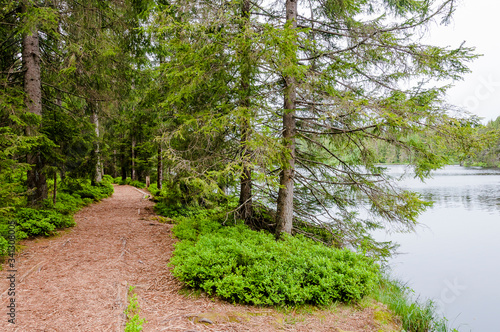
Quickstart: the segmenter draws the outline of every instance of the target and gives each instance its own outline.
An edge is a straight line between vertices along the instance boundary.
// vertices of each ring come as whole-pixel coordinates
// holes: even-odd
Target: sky
[[[448,92],[448,101],[451,103],[483,118],[483,122],[497,118],[500,114],[500,15],[500,0],[458,0],[458,5],[451,22],[448,26],[431,25],[426,38],[428,42],[438,46],[446,46],[457,47],[465,41],[465,46],[476,47],[476,53],[484,55],[468,65],[472,72],[464,76],[464,80],[455,82],[453,87]]]

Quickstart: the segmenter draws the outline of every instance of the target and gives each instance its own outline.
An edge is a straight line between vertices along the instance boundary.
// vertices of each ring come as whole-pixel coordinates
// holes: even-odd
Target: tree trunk
[[[120,147],[121,165],[121,175],[122,181],[125,181],[127,177],[127,173],[128,167],[126,155],[126,148],[124,144],[123,143]]]
[[[132,140],[131,159],[131,164],[132,168],[131,173],[131,180],[134,181],[136,180],[136,176],[135,161],[135,151],[136,141],[135,136],[132,136]]]
[[[160,141],[158,144],[157,169],[157,189],[160,190],[162,189],[163,177],[163,160],[162,155],[163,151],[162,150],[162,145]]]
[[[241,134],[241,145],[243,150],[242,157],[242,173],[240,179],[240,193],[239,204],[240,206],[239,217],[244,220],[246,224],[251,224],[253,215],[252,194],[252,171],[250,162],[251,154],[248,144],[251,137],[250,110],[250,88],[251,70],[249,42],[247,37],[244,45],[242,65],[240,69],[241,75],[241,95],[240,105],[243,111],[242,122],[240,126]],[[249,25],[250,11],[250,0],[242,0],[242,20],[241,31],[243,34]]]
[[[97,108],[95,104],[90,104],[92,113],[91,116],[91,121],[95,128],[96,140],[94,150],[96,161],[93,179],[92,181],[94,184],[102,181],[102,174],[103,176],[102,167],[100,153],[100,146],[99,141],[100,135],[99,124],[99,120],[97,110]]]
[[[276,237],[278,238],[282,232],[291,234],[293,223],[293,200],[294,184],[295,162],[295,120],[296,96],[296,82],[294,77],[288,76],[285,79],[284,102],[283,129],[284,144],[287,150],[286,160],[280,173],[280,186],[278,194],[276,221]],[[297,0],[286,0],[286,21],[292,23],[292,27],[296,29],[297,9]]]
[[[54,181],[53,192],[53,201],[54,207],[57,201],[57,172],[55,172],[53,176]]]
[[[25,100],[28,111],[41,117],[42,113],[41,71],[40,65],[41,63],[41,57],[38,32],[36,26],[31,31],[24,34],[22,41],[22,56],[23,68],[25,72],[24,83]],[[32,167],[27,173],[27,193],[28,205],[35,205],[48,197],[48,190],[46,180],[46,176],[42,172],[44,164],[42,157],[39,151],[31,151],[27,156],[27,161]],[[38,131],[38,127],[32,126],[27,126],[26,131],[26,136],[36,136]],[[22,8],[23,13],[27,12],[28,1],[23,1]]]
[[[118,177],[118,173],[117,156],[117,151],[118,150],[114,149],[113,154],[113,178],[114,178]]]

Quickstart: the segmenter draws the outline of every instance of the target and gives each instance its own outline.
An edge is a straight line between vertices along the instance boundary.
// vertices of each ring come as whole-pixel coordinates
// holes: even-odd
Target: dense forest
[[[389,226],[410,229],[426,204],[412,193],[396,190],[378,163],[404,162],[413,165],[416,176],[425,177],[430,171],[452,161],[498,165],[498,120],[482,127],[474,117],[452,117],[442,98],[449,83],[469,71],[465,64],[476,56],[464,44],[453,50],[419,43],[425,27],[431,22],[449,21],[454,1],[355,1],[272,2],[230,1],[211,2],[169,1],[3,1],[1,16],[1,206],[3,219],[20,207],[42,206],[50,194],[55,205],[58,190],[68,190],[71,181],[87,179],[95,186],[102,181],[104,174],[134,181],[154,180],[158,189],[168,189],[167,202],[209,206],[235,198],[239,202],[232,214],[254,228],[270,230],[276,234],[308,231],[311,225],[329,233],[330,245],[356,247],[370,240],[369,230]],[[444,82],[438,88],[428,83],[429,78]]]
[[[445,24],[450,21],[456,1],[384,0],[256,1],[124,0],[0,0],[0,202],[0,249],[7,251],[7,223],[16,218],[20,238],[53,233],[55,229],[72,225],[71,214],[81,206],[112,194],[112,183],[147,186],[159,202],[158,209],[172,211],[179,206],[211,209],[223,207],[225,222],[242,223],[252,230],[265,230],[278,239],[289,234],[300,234],[333,247],[355,249],[374,255],[388,255],[391,243],[377,243],[370,233],[383,227],[402,231],[414,229],[417,216],[429,205],[416,194],[397,188],[381,165],[385,163],[407,163],[417,177],[425,178],[431,171],[450,163],[499,166],[500,118],[482,126],[479,120],[444,103],[447,88],[469,71],[467,65],[477,56],[472,48],[462,44],[452,48],[426,44],[421,41],[431,23]]]

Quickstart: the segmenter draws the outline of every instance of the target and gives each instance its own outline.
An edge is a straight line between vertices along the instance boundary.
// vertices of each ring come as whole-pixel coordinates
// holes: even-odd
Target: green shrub
[[[193,206],[193,207],[189,206],[185,206],[178,204],[171,204],[163,202],[160,202],[155,205],[155,211],[159,214],[163,216],[172,218],[183,217],[192,217],[204,215],[208,215],[207,210],[203,209],[200,209],[200,207]]]
[[[117,177],[113,179],[113,183],[116,184],[121,184],[119,183],[123,180],[122,179],[121,177]]]
[[[327,304],[337,301],[347,302],[360,300],[363,296],[371,292],[378,279],[379,274],[378,267],[371,259],[348,250],[341,250],[330,248],[300,236],[294,237],[286,236],[280,241],[275,241],[273,234],[253,231],[242,225],[231,227],[222,227],[214,218],[198,217],[178,217],[179,224],[174,228],[175,235],[184,240],[177,244],[171,263],[174,267],[173,274],[190,287],[202,289],[209,294],[213,294],[233,302],[268,305],[285,304]]]
[[[8,254],[9,244],[7,240],[2,236],[0,236],[0,256],[6,256]]]
[[[101,182],[96,185],[96,186],[101,194],[105,196],[103,197],[108,197],[112,195],[114,192],[114,188],[112,184],[108,182]]]
[[[68,215],[68,214],[72,214],[78,211],[83,206],[87,205],[85,201],[77,194],[71,195],[65,192],[61,192],[57,194],[56,204],[54,205],[51,199],[47,199],[42,203],[43,208],[48,209],[54,209],[60,213]]]
[[[93,200],[90,198],[83,198],[83,202],[85,203],[85,207],[87,205],[89,205],[93,203]]]
[[[98,183],[94,186],[91,185],[90,180],[74,179],[69,179],[63,183],[61,187],[61,191],[73,195],[77,195],[83,199],[88,198],[93,200],[98,201],[111,195],[114,191],[113,185],[108,182],[102,182]]]
[[[113,178],[105,175],[102,182],[93,187],[89,180],[75,179],[67,178],[61,183],[60,190],[57,194],[56,204],[53,204],[52,199],[47,199],[42,202],[40,209],[36,209],[23,207],[14,207],[6,209],[0,209],[0,256],[5,254],[7,243],[9,220],[17,219],[16,236],[17,240],[38,236],[49,236],[54,234],[56,229],[71,227],[75,225],[72,215],[82,207],[91,204],[94,200],[98,200],[110,196],[114,191],[113,186],[110,181]]]
[[[155,183],[153,183],[147,188],[150,193],[154,196],[158,196],[159,195],[161,191],[157,188],[157,184]]]
[[[177,215],[176,218],[178,224],[174,227],[173,232],[175,236],[182,240],[195,241],[197,240],[200,234],[209,234],[218,230],[222,227],[218,221],[211,218],[204,218],[203,214],[196,217],[198,218],[181,216]]]
[[[17,238],[20,239],[37,236],[48,236],[53,235],[54,231],[59,228],[71,227],[75,225],[73,218],[70,216],[63,215],[53,210],[38,210],[30,208],[21,208],[17,210],[16,217],[18,225],[17,230]]]
[[[146,187],[145,183],[135,180],[129,183],[129,185],[134,186],[134,187],[142,189]]]
[[[131,178],[129,177],[124,180],[120,178],[119,177],[119,181],[118,184],[122,185],[126,185],[130,184],[131,180]]]
[[[102,181],[105,182],[110,183],[110,184],[114,183],[114,180],[112,176],[107,174],[103,175]]]

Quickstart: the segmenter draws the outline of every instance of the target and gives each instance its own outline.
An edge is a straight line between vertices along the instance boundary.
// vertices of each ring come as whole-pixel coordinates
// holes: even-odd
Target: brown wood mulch
[[[147,320],[143,331],[336,331],[379,331],[379,324],[373,319],[373,307],[355,309],[339,305],[329,310],[314,310],[298,312],[286,312],[269,308],[260,308],[232,304],[205,296],[190,296],[173,276],[167,266],[176,242],[171,231],[172,225],[159,223],[152,210],[153,203],[146,199],[143,193],[131,186],[116,186],[113,196],[83,209],[74,216],[77,226],[55,238],[29,240],[22,243],[25,247],[17,256],[16,305],[16,324],[8,323],[7,308],[9,301],[7,294],[8,284],[6,267],[1,271],[0,290],[1,294],[0,331],[62,331],[66,332],[89,331],[95,332],[114,331],[124,331],[126,318],[123,312],[127,306],[127,292],[129,285],[135,286],[141,310],[140,316]]]

